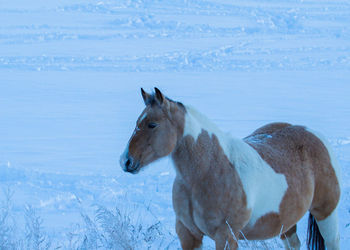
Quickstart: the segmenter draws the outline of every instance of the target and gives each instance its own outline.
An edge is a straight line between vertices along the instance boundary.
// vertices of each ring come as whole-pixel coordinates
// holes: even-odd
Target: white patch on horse
[[[192,107],[186,106],[185,124],[184,129],[184,133],[183,135],[184,137],[188,135],[192,136],[194,138],[195,142],[203,129],[207,131],[208,132],[210,136],[213,131],[218,130],[216,126],[212,123],[207,120],[203,115],[198,112],[193,108]]]
[[[272,136],[268,134],[255,134],[257,135],[247,137],[246,140],[250,141],[248,142],[257,143],[263,143],[268,139],[272,138]]]
[[[147,117],[147,112],[144,111],[140,116],[137,122],[136,127],[132,135],[132,137],[140,130],[139,126],[143,120]]]
[[[145,111],[140,117],[138,122],[140,123],[147,117],[147,113]]]
[[[320,133],[311,129],[307,128],[307,131],[319,138],[326,148],[328,152],[330,158],[331,164],[335,172],[339,185],[341,185],[341,170],[338,162],[336,157],[335,156],[331,146],[327,139]]]
[[[123,153],[120,157],[120,164],[124,171],[126,168],[125,163],[127,162],[128,158],[127,158],[129,151],[129,146],[131,139],[130,139]],[[138,125],[147,117],[147,112],[145,112],[141,114],[140,118],[139,118],[135,129],[134,130],[132,135],[131,137],[132,139],[135,135],[140,129]]]
[[[260,156],[254,149],[242,140],[237,138],[233,138],[230,134],[222,132],[218,127],[202,114],[195,110],[194,108],[186,106],[186,111],[184,133],[184,137],[188,135],[192,136],[196,141],[202,130],[207,131],[210,136],[214,134],[218,139],[221,146],[226,156],[236,169],[240,177],[247,199],[247,206],[252,211],[249,225],[253,226],[258,219],[267,213],[274,212],[278,213],[280,204],[288,187],[285,175],[276,173]]]
[[[128,143],[124,151],[120,157],[120,165],[125,172],[126,170],[125,162],[126,163],[128,159],[129,158],[127,158],[129,150],[129,143]]]
[[[339,239],[340,239],[338,227],[338,220],[337,209],[336,209],[325,219],[317,222],[320,232],[325,241],[326,248],[332,250],[338,250],[340,249],[339,244]]]

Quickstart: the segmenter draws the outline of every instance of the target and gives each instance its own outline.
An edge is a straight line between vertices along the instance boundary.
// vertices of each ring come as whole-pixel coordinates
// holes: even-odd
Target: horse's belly
[[[288,202],[292,199],[287,199],[282,203],[280,204],[280,208],[279,212],[270,212],[260,217],[256,220],[250,221],[242,231],[247,239],[252,240],[266,239],[281,235],[287,231],[299,221],[302,217],[308,210],[312,200],[312,196],[307,194],[306,198],[294,193],[293,205]],[[290,195],[289,191],[287,195]]]
[[[244,239],[245,238],[249,240],[261,240],[271,238],[280,235],[283,231],[284,233],[285,229],[278,213],[269,213],[259,218],[254,225],[249,225],[249,224],[243,229],[241,234],[243,234],[239,236]]]

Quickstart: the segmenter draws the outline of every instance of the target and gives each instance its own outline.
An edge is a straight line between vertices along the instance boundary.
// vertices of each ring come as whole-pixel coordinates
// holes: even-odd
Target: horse
[[[141,87],[141,93],[146,107],[137,120],[136,127],[120,159],[121,166],[124,171],[135,174],[151,163],[165,156],[171,156],[176,172],[172,193],[173,206],[176,217],[176,230],[182,249],[201,249],[203,236],[207,236],[214,240],[216,249],[238,249],[238,240],[263,240],[278,236],[282,239],[285,249],[300,249],[301,244],[296,232],[298,222],[308,210],[309,213],[307,244],[308,249],[322,249],[335,250],[339,249],[339,237],[337,208],[340,197],[340,169],[328,143],[322,135],[303,126],[286,123],[271,123],[259,128],[242,140],[222,131],[205,116],[193,108],[168,98],[156,87],[154,93],[147,93]]]

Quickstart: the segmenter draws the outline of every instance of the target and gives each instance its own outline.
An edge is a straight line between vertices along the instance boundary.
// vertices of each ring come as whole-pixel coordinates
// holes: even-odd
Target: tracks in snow
[[[36,71],[44,70],[65,71],[85,71],[149,72],[206,71],[314,70],[342,70],[350,68],[350,22],[350,4],[344,1],[244,1],[233,4],[228,1],[179,1],[160,1],[132,0],[130,1],[91,1],[87,3],[61,5],[35,9],[10,8],[1,10],[1,14],[6,21],[0,27],[0,70],[13,70]]]

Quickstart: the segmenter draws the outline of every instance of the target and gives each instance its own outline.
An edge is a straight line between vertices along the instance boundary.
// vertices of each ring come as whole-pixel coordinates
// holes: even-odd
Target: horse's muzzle
[[[121,155],[120,163],[122,168],[125,172],[133,173],[131,174],[136,174],[139,170],[140,164],[139,162],[134,160],[133,157],[129,156],[128,153]]]

